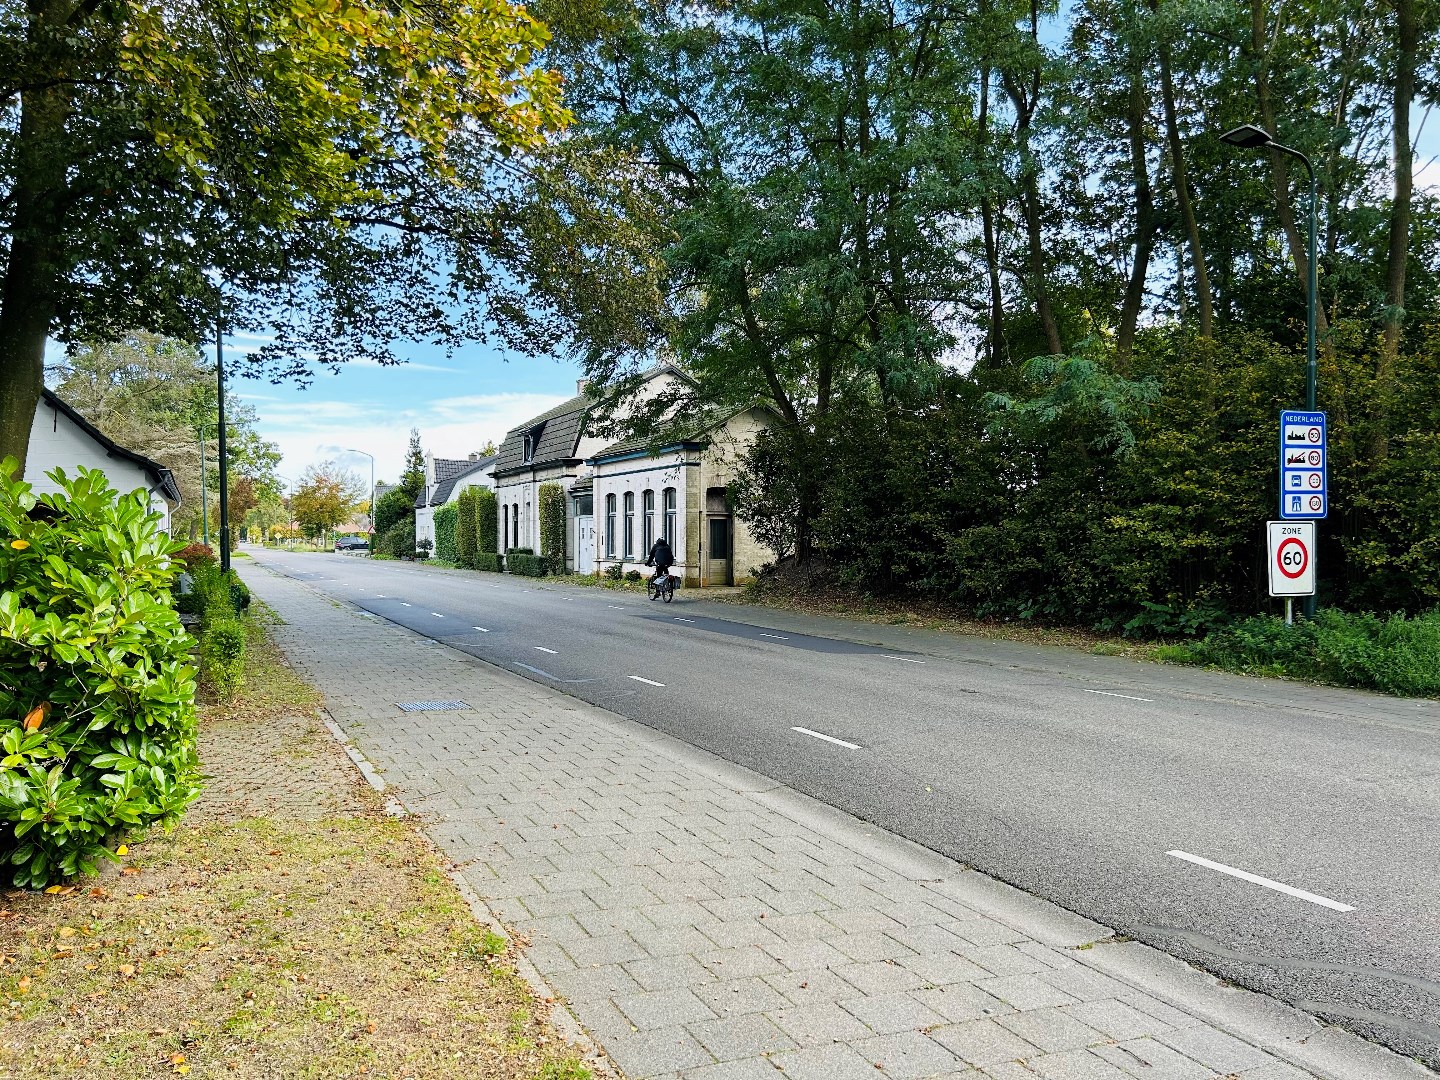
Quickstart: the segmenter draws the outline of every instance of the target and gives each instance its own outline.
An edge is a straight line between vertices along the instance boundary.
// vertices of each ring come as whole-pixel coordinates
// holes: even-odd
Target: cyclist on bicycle
[[[655,582],[667,575],[674,563],[674,559],[671,547],[665,537],[661,536],[654,543],[645,562],[646,566],[654,566],[656,571],[651,580],[651,600],[658,598],[658,593],[653,587]]]

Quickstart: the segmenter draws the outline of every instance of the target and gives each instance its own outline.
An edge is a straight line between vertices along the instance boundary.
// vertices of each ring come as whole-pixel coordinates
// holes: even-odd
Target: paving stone
[[[614,1038],[605,1043],[605,1049],[630,1080],[648,1080],[663,1074],[714,1062],[713,1057],[684,1028],[674,1027],[641,1032]]]
[[[1114,1040],[1125,1040],[1147,1035],[1155,1035],[1173,1030],[1170,1025],[1116,999],[1104,999],[1097,1001],[1088,1001],[1060,1007],[1064,1012],[1082,1023],[1094,1028]]]
[[[876,1080],[877,1071],[872,1063],[852,1048],[838,1045],[784,1052],[772,1055],[771,1061],[782,1069],[787,1080]]]
[[[765,1016],[756,1013],[744,1016],[723,1018],[707,1022],[688,1024],[691,1034],[721,1062],[745,1058],[753,1058],[778,1051],[796,1048],[797,1043]]]
[[[547,981],[554,990],[567,1000],[575,1002],[612,998],[618,995],[643,992],[643,988],[619,965],[599,965],[546,976]]]
[[[715,1018],[715,1014],[689,989],[671,989],[615,997],[614,1004],[636,1028],[643,1031]]]
[[[633,938],[624,932],[572,941],[565,946],[566,951],[578,966],[606,965],[645,958],[650,954]]]
[[[1050,969],[1044,964],[1009,944],[996,944],[985,946],[968,946],[959,950],[960,954],[996,976],[1048,973]]]
[[[664,990],[670,988],[687,986],[694,990],[698,985],[713,981],[714,977],[692,956],[683,954],[625,962],[624,968],[645,990]]]
[[[932,1026],[946,1024],[946,1017],[923,1004],[914,996],[909,994],[892,994],[888,995],[855,997],[839,1002],[841,1007],[855,1016],[878,1034],[890,1034],[903,1031],[917,1031]]]
[[[691,987],[692,991],[719,1017],[743,1015],[771,1011],[789,1006],[792,1002],[761,978],[751,978],[712,982]]]
[[[1159,1036],[1159,1041],[1219,1073],[1238,1073],[1248,1068],[1257,1068],[1272,1061],[1271,1056],[1225,1033],[1205,1028],[1190,1028],[1175,1031]]]
[[[1029,1059],[1025,1064],[1033,1074],[1038,1074],[1046,1080],[1130,1080],[1130,1074],[1123,1072],[1090,1051],[1082,1050],[1070,1050]]]
[[[988,1018],[930,1029],[927,1035],[966,1063],[977,1066],[986,1066],[1012,1061],[1018,1061],[1039,1054],[1038,1049],[999,1024],[993,1019]]]
[[[914,1080],[954,1071],[963,1065],[952,1053],[919,1032],[910,1031],[880,1036],[853,1044],[854,1048],[883,1071],[884,1075],[899,1080]]]
[[[774,974],[784,971],[784,965],[756,945],[737,948],[712,950],[698,955],[697,959],[717,979],[731,979]]]
[[[829,970],[808,971],[767,976],[764,981],[783,995],[790,1001],[797,1004],[813,1004],[823,1001],[835,1002],[856,996],[856,988]]]
[[[795,971],[805,971],[838,967],[850,964],[852,959],[824,941],[783,941],[778,944],[765,946],[765,951],[781,963],[785,968]]]
[[[1032,975],[1017,975],[1007,977],[976,981],[976,986],[1022,1011],[1046,1006],[1072,1004],[1076,999]]]
[[[603,1043],[614,1037],[627,1036],[634,1033],[634,1025],[607,999],[594,1000],[572,1003],[570,1009],[582,1025]]]
[[[852,961],[859,962],[896,959],[913,957],[915,952],[887,934],[876,932],[864,932],[837,935],[828,941],[835,949],[842,953]]]
[[[1032,1044],[1049,1053],[1081,1048],[1106,1040],[1106,1036],[1092,1028],[1074,1019],[1058,1008],[1053,1006],[997,1016],[997,1022]]]
[[[719,1063],[686,1070],[681,1076],[681,1080],[784,1080],[783,1074],[768,1059],[760,1058],[746,1059]]]
[[[992,974],[964,957],[951,952],[944,952],[909,957],[904,960],[904,965],[923,979],[927,985],[939,986],[990,979]]]
[[[1147,1080],[1212,1080],[1218,1073],[1181,1054],[1177,1051],[1150,1038],[1142,1038],[1111,1045],[1093,1047],[1094,1053],[1132,1076],[1143,1077]]]
[[[874,1034],[864,1023],[832,1001],[808,1006],[793,1006],[767,1014],[771,1020],[799,1045],[810,1046],[866,1039]]]
[[[925,985],[925,979],[904,967],[902,963],[881,961],[868,963],[859,963],[833,969],[835,973],[865,994],[882,994],[919,989]]]
[[[922,989],[913,993],[914,998],[952,1023],[1009,1013],[1015,1011],[1012,1006],[975,986],[961,983],[948,986]]]

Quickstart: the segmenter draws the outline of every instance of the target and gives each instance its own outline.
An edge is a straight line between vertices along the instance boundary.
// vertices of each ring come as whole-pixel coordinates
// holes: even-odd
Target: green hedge
[[[563,574],[566,566],[566,496],[563,488],[557,483],[550,482],[540,485],[538,492],[540,541],[540,553],[545,559],[550,573]]]
[[[545,558],[532,554],[512,550],[507,556],[506,562],[511,573],[531,577],[542,577],[546,575],[547,569],[547,562]]]
[[[477,550],[475,488],[465,488],[459,494],[456,501],[457,512],[456,523],[456,555],[455,562],[462,567],[474,569]]]
[[[1289,676],[1321,682],[1371,689],[1398,695],[1440,696],[1440,609],[1413,618],[1397,615],[1384,618],[1369,614],[1351,614],[1335,609],[1321,609],[1314,620],[1302,620],[1287,626],[1281,618],[1255,616],[1213,633],[1193,644],[1164,650],[1168,659],[1203,663],[1250,674]]]
[[[457,506],[453,503],[447,503],[437,509],[434,513],[435,553],[437,559],[452,564],[457,563],[456,532]]]
[[[474,493],[475,512],[476,546],[477,552],[498,553],[498,503],[494,492],[485,487],[477,487],[472,489]]]
[[[402,520],[393,526],[377,543],[378,553],[397,558],[414,558],[416,551],[416,533],[414,520],[411,518]]]
[[[170,557],[180,546],[160,531],[160,516],[151,513],[143,491],[118,496],[100,472],[82,468],[74,479],[58,469],[49,474],[62,491],[37,498],[27,483],[10,479],[19,466],[12,458],[0,463],[0,747],[0,859],[18,886],[39,887],[94,870],[128,830],[172,823],[200,792],[196,745],[194,642],[181,625],[170,593],[181,565]]]
[[[474,569],[481,571],[499,572],[503,570],[502,557],[494,552],[476,552]]]
[[[413,520],[414,514],[414,497],[406,494],[402,489],[395,488],[387,491],[377,500],[373,519],[376,535],[382,535],[391,529],[402,520],[408,517]]]

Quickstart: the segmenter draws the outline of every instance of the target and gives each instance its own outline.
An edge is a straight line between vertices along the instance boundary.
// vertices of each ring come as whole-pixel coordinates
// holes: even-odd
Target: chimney
[[[577,379],[576,390],[577,395],[585,393],[590,385],[591,380],[587,378]]]
[[[472,462],[480,460],[480,455],[478,451],[471,451],[468,456],[468,460]]]

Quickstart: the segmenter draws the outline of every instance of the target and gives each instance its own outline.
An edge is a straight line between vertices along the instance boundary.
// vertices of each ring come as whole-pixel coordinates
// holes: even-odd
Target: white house
[[[558,483],[568,494],[567,509],[567,568],[579,573],[593,572],[594,544],[577,537],[578,522],[586,515],[593,516],[583,498],[583,479],[589,475],[586,459],[606,447],[606,439],[590,431],[592,414],[601,399],[587,393],[584,379],[577,386],[576,396],[508,432],[502,444],[494,468],[495,488],[499,504],[499,543],[502,551],[526,547],[540,554],[538,488],[546,482]],[[630,401],[639,402],[654,396],[685,376],[674,366],[660,365],[646,373]]]
[[[434,513],[442,506],[457,499],[462,490],[476,485],[495,489],[494,467],[497,460],[497,455],[483,456],[473,452],[468,459],[437,459],[432,452],[427,458],[425,484],[415,500],[416,541],[429,540],[433,548],[435,542]]]
[[[729,489],[740,459],[759,431],[774,421],[763,409],[751,408],[708,421],[698,421],[686,436],[655,448],[645,439],[626,439],[596,451],[587,461],[592,475],[570,489],[575,507],[577,545],[588,540],[595,548],[595,565],[601,569],[619,565],[624,570],[641,570],[656,537],[665,536],[677,559],[674,571],[689,588],[745,583],[771,557],[730,510]],[[599,517],[598,522],[585,512],[592,506]]]
[[[112,487],[124,495],[139,488],[145,491],[151,510],[162,515],[162,528],[169,532],[172,513],[180,506],[181,496],[172,471],[145,457],[118,445],[92,425],[48,388],[44,388],[33,422],[24,478],[37,495],[58,492],[59,488],[44,474],[58,467],[63,468],[68,476],[75,477],[80,466],[103,471]]]

